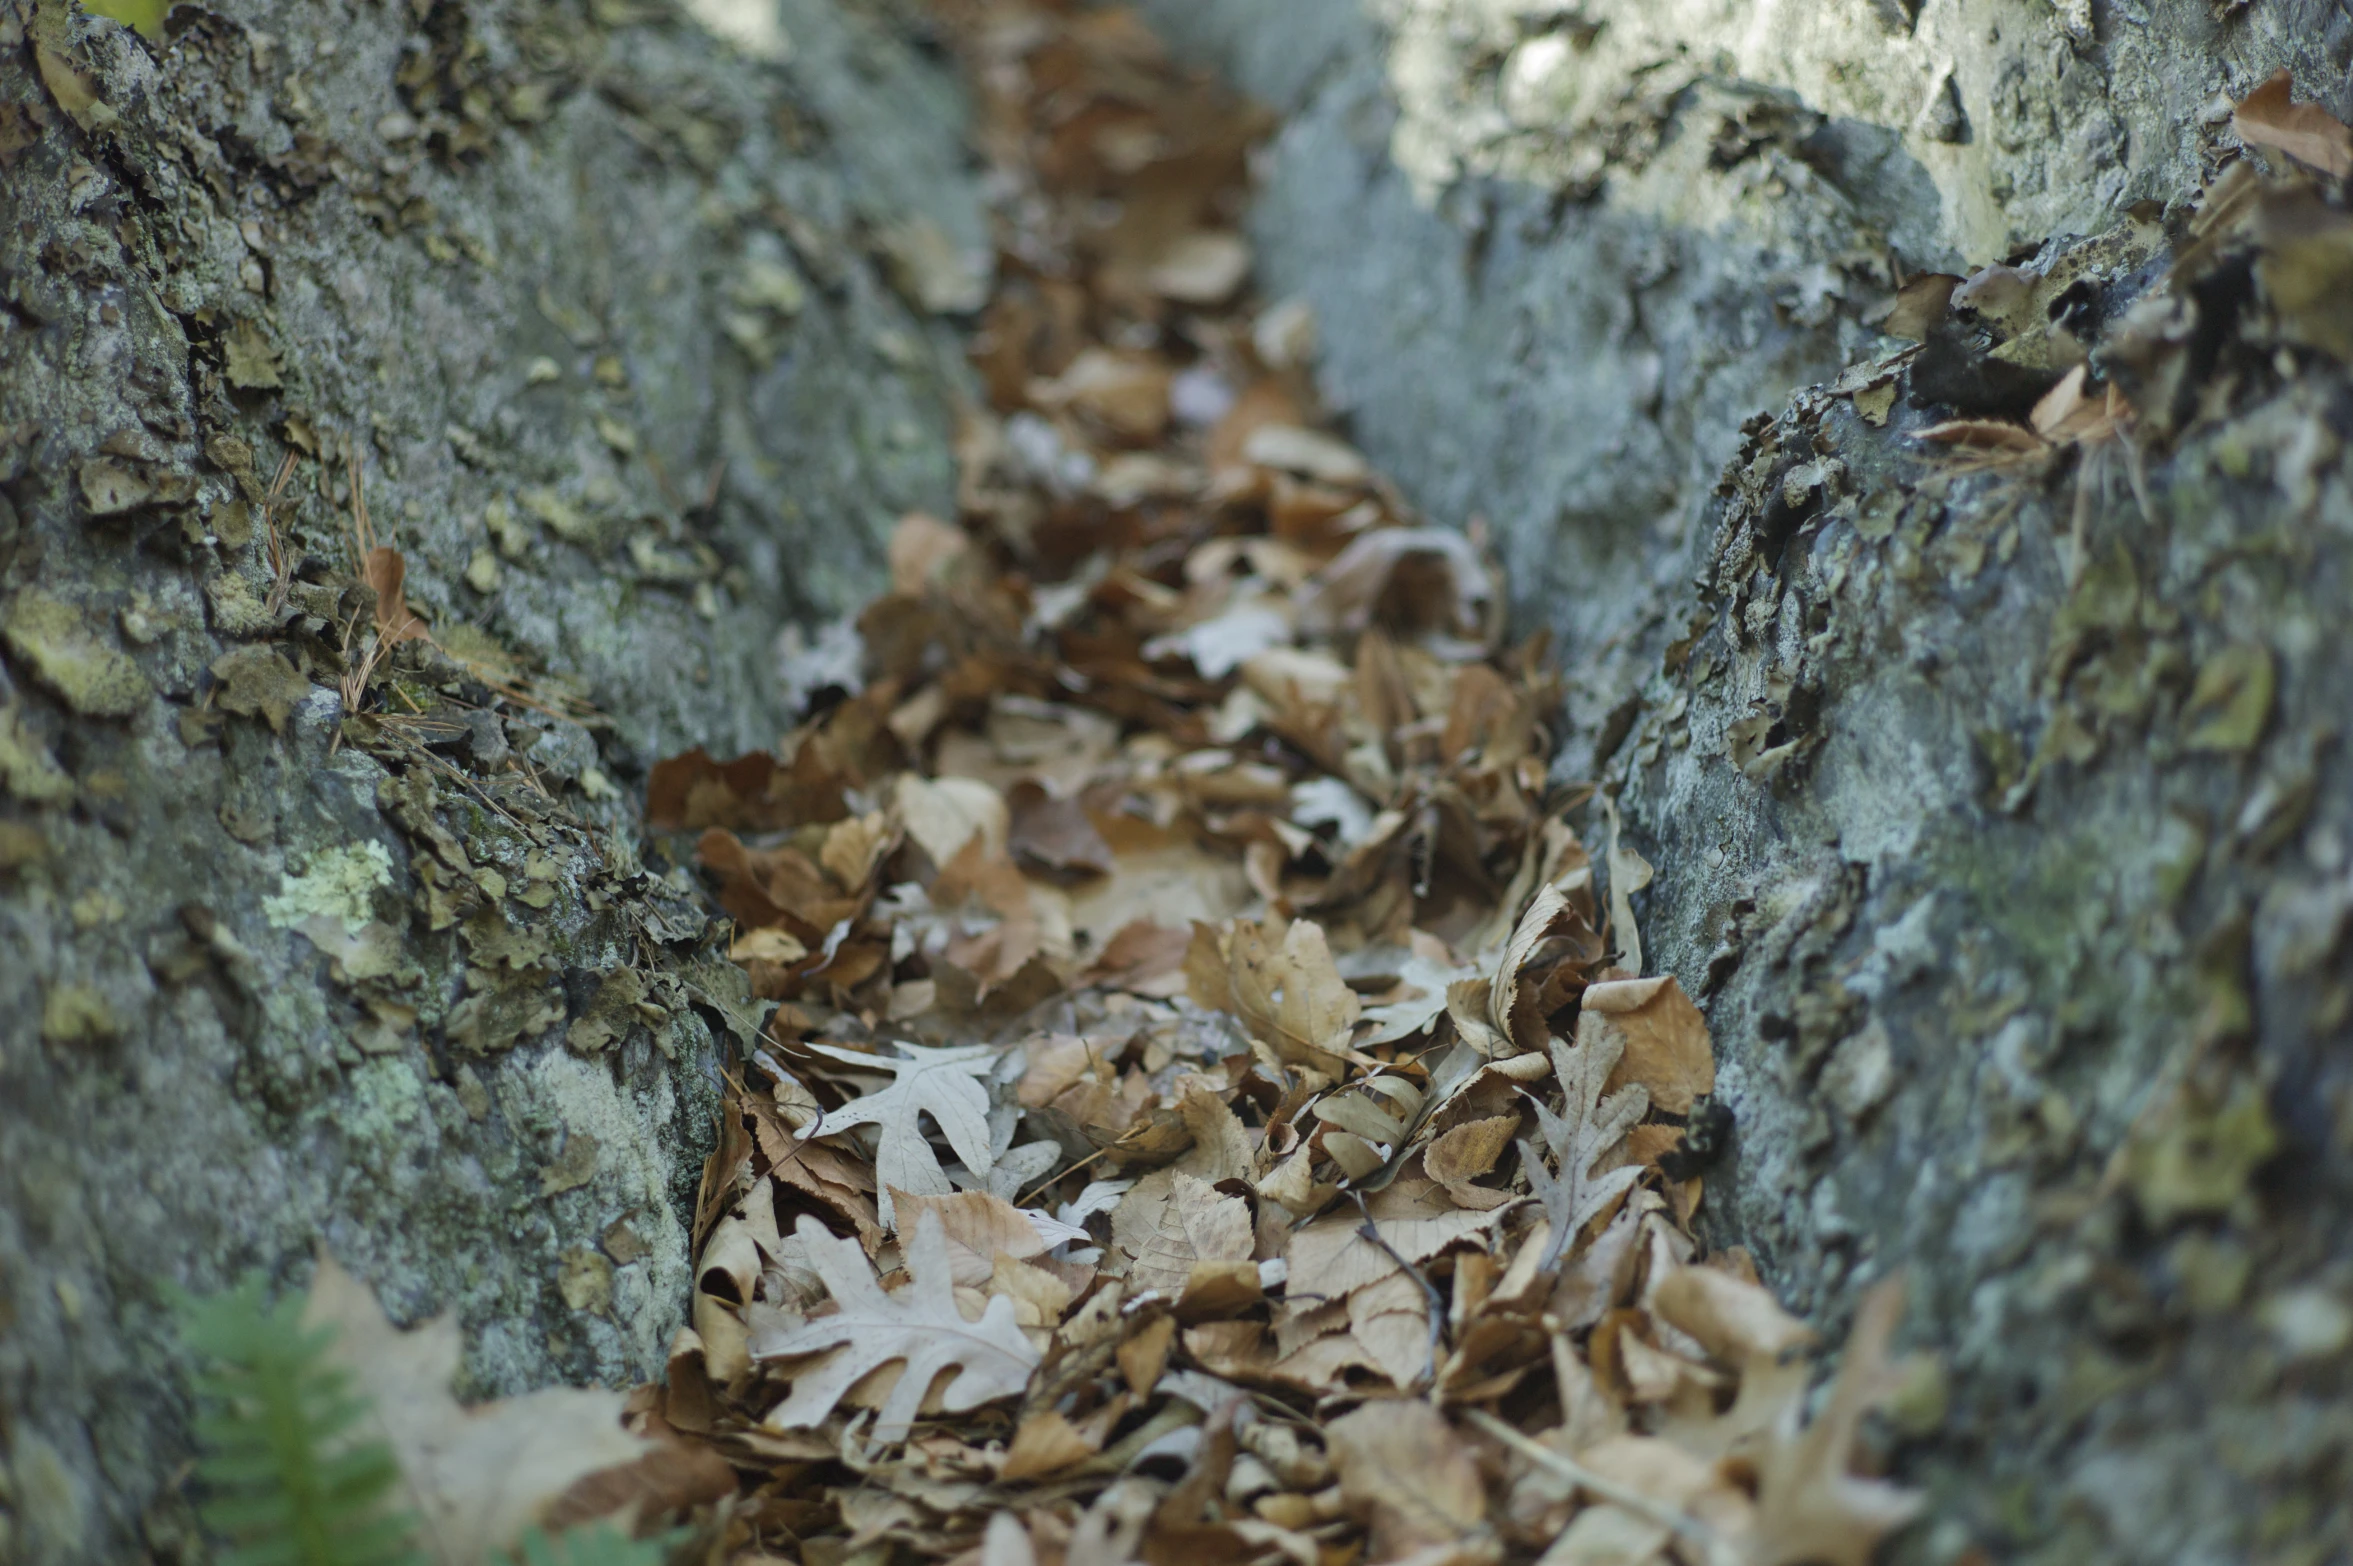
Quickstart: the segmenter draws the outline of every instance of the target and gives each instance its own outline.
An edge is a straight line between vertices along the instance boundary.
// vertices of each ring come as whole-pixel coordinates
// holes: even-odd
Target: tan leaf
[[[950,1194],[921,1195],[894,1189],[892,1203],[898,1226],[903,1232],[928,1212],[938,1216],[946,1242],[952,1280],[960,1286],[979,1287],[990,1283],[1000,1257],[1019,1261],[1043,1254],[1049,1247],[1024,1212],[998,1196],[979,1191],[963,1191]]]
[[[1421,1549],[1453,1543],[1485,1532],[1486,1499],[1479,1471],[1468,1447],[1436,1409],[1423,1402],[1371,1402],[1333,1421],[1326,1428],[1327,1445],[1349,1509],[1370,1522],[1370,1559],[1375,1562],[1395,1561]]]
[[[1178,1174],[1154,1232],[1137,1253],[1129,1276],[1135,1291],[1158,1291],[1174,1299],[1183,1293],[1197,1263],[1247,1261],[1253,1252],[1254,1236],[1248,1204],[1242,1198],[1221,1196],[1211,1185],[1191,1175]]]
[[[1659,1318],[1693,1338],[1718,1360],[1737,1366],[1754,1360],[1773,1360],[1813,1340],[1814,1332],[1784,1310],[1764,1288],[1711,1266],[1677,1268],[1652,1289],[1649,1304]]]
[[[1948,314],[1951,297],[1964,279],[1951,274],[1929,272],[1915,275],[1898,289],[1888,313],[1878,324],[1886,335],[1922,342]]]
[[[1801,1430],[1802,1399],[1791,1398],[1758,1463],[1759,1484],[1752,1556],[1761,1566],[1796,1566],[1802,1562],[1822,1562],[1832,1566],[1868,1566],[1880,1539],[1917,1516],[1925,1498],[1883,1480],[1862,1477],[1850,1472],[1852,1447],[1863,1416],[1892,1392],[1898,1381],[1886,1359],[1887,1346],[1903,1307],[1903,1282],[1891,1277],[1866,1294],[1847,1341],[1843,1363],[1818,1418]]]
[[[1163,925],[1147,917],[1123,925],[1102,947],[1091,966],[1073,982],[1077,984],[1097,984],[1158,998],[1184,993],[1183,964],[1192,939],[1188,927]]]
[[[1304,1225],[1293,1234],[1288,1259],[1289,1288],[1293,1295],[1338,1299],[1399,1271],[1391,1251],[1417,1264],[1493,1226],[1497,1216],[1486,1212],[1454,1211],[1431,1217],[1375,1218],[1375,1226],[1387,1250],[1359,1233],[1365,1220],[1350,1208]]]
[[[572,1484],[549,1510],[546,1521],[550,1531],[559,1531],[598,1519],[616,1517],[651,1518],[673,1516],[732,1494],[737,1489],[733,1468],[716,1447],[673,1439],[658,1440],[643,1455],[630,1463],[597,1471]]]
[[[1539,1559],[1539,1566],[1645,1566],[1661,1559],[1674,1532],[1662,1523],[1619,1506],[1605,1503],[1582,1508]]]
[[[1116,1357],[1123,1376],[1132,1392],[1139,1398],[1148,1396],[1160,1378],[1178,1325],[1173,1316],[1162,1315],[1153,1319],[1119,1346]],[[1188,1346],[1193,1342],[1193,1335],[1188,1333]]]
[[[2021,425],[1997,419],[1957,419],[1942,422],[1914,432],[1911,438],[1930,443],[1984,448],[2023,454],[2035,454],[2049,449],[2047,442],[2033,431]]]
[[[1060,1276],[1043,1268],[1001,1253],[997,1257],[986,1287],[987,1294],[1011,1299],[1016,1307],[1016,1319],[1022,1327],[1051,1329],[1059,1324],[1076,1296],[1073,1287]]]
[[[1338,485],[1362,483],[1370,471],[1362,455],[1334,436],[1293,424],[1263,424],[1251,430],[1241,443],[1240,456],[1249,462]]]
[[[1023,1419],[1006,1454],[1004,1466],[998,1477],[1007,1484],[1060,1471],[1093,1456],[1100,1448],[1100,1442],[1090,1440],[1061,1413],[1046,1408]]]
[[[1411,1037],[1447,1011],[1452,985],[1476,978],[1474,970],[1445,962],[1417,951],[1399,965],[1399,994],[1365,1010],[1363,1019],[1376,1025],[1361,1042],[1364,1048]]]
[[[1178,237],[1145,275],[1145,286],[1162,297],[1197,306],[1217,305],[1230,298],[1248,275],[1252,256],[1247,241],[1231,231],[1201,230]]]
[[[1193,1001],[1205,1007],[1232,1011],[1284,1061],[1338,1076],[1346,1070],[1350,1035],[1360,1013],[1360,1003],[1338,973],[1321,927],[1308,920],[1293,921],[1277,948],[1263,925],[1238,919],[1221,932],[1198,926],[1187,969]]]
[[[1349,1335],[1361,1346],[1375,1367],[1400,1389],[1410,1389],[1426,1380],[1435,1369],[1428,1301],[1419,1283],[1400,1269],[1348,1296]]]
[[[383,646],[388,648],[410,640],[431,640],[430,632],[425,622],[411,611],[404,598],[405,560],[399,550],[389,547],[377,547],[367,551],[363,559],[362,574],[367,584],[377,595],[375,622]]]
[[[1151,846],[1118,845],[1110,875],[1072,888],[1071,927],[1091,939],[1100,951],[1129,926],[1143,921],[1166,929],[1189,930],[1193,922],[1215,923],[1234,915],[1250,901],[1250,890],[1240,865],[1229,858],[1205,852],[1188,838],[1175,834],[1155,834]]]
[[[622,1429],[623,1394],[596,1390],[552,1388],[471,1408],[461,1407],[449,1392],[464,1350],[456,1317],[444,1315],[405,1333],[393,1327],[366,1286],[322,1255],[303,1317],[305,1327],[331,1326],[336,1330],[328,1357],[351,1377],[399,1462],[422,1539],[432,1558],[449,1566],[476,1566],[509,1550],[577,1481],[600,1470],[636,1461],[649,1446]]]
[[[2276,149],[2337,179],[2353,173],[2353,131],[2314,103],[2293,101],[2290,73],[2283,67],[2233,108],[2232,127],[2244,142]]]
[[[1563,1112],[1557,1115],[1539,1100],[1534,1104],[1546,1145],[1554,1155],[1557,1167],[1548,1171],[1531,1143],[1520,1143],[1523,1165],[1536,1198],[1542,1203],[1552,1228],[1538,1268],[1545,1271],[1574,1245],[1582,1229],[1643,1175],[1642,1165],[1632,1164],[1602,1172],[1597,1167],[1619,1147],[1629,1129],[1647,1112],[1647,1090],[1638,1083],[1605,1095],[1605,1083],[1618,1064],[1624,1040],[1606,1034],[1585,1047],[1571,1048],[1554,1039],[1549,1053],[1567,1096]]]
[[[904,514],[894,529],[887,549],[892,591],[900,597],[917,598],[941,584],[970,549],[970,540],[963,530],[920,511]]]
[[[1300,623],[1311,634],[1328,635],[1361,632],[1377,622],[1406,636],[1433,633],[1473,640],[1481,638],[1497,591],[1477,553],[1461,534],[1439,528],[1388,528],[1362,534],[1312,580],[1300,596]],[[1262,445],[1271,431],[1262,431],[1252,445]]]
[[[873,1438],[886,1442],[904,1440],[935,1378],[954,1371],[941,1393],[941,1406],[949,1413],[964,1412],[984,1402],[1021,1392],[1040,1357],[1020,1332],[1012,1299],[994,1296],[977,1322],[967,1321],[956,1306],[946,1239],[937,1213],[927,1213],[917,1222],[907,1256],[911,1282],[896,1296],[881,1290],[856,1242],[836,1238],[814,1219],[802,1216],[795,1231],[838,1307],[838,1312],[753,1341],[755,1359],[782,1358],[836,1350],[826,1361],[796,1374],[791,1395],[767,1414],[765,1424],[776,1429],[806,1428],[821,1422],[857,1381],[884,1365],[904,1361],[904,1371],[879,1411]]]
[[[988,784],[965,778],[925,779],[909,772],[899,777],[895,792],[896,807],[908,833],[940,867],[946,867],[976,834],[982,839],[984,856],[993,858],[1004,852],[1009,825],[1009,810],[1003,797]]]
[[[1187,657],[1201,675],[1209,679],[1221,679],[1249,661],[1292,641],[1294,629],[1288,600],[1265,594],[1239,593],[1216,614],[1146,643],[1143,652],[1147,659]]]
[[[744,931],[729,947],[729,959],[744,966],[757,961],[783,965],[797,962],[809,956],[807,947],[797,938],[786,931],[774,929]]]
[[[991,1515],[984,1533],[977,1566],[1038,1566],[1038,1557],[1028,1531],[1011,1510],[999,1510]]]
[[[1509,1147],[1519,1124],[1519,1117],[1511,1114],[1469,1122],[1449,1130],[1433,1140],[1423,1154],[1423,1167],[1430,1178],[1438,1182],[1459,1207],[1482,1211],[1502,1206],[1513,1199],[1509,1192],[1474,1184],[1478,1177],[1491,1171],[1502,1152]]]
[[[1461,983],[1448,990],[1448,1008],[1463,1036],[1487,1056],[1504,1056],[1539,1048],[1548,1035],[1539,1006],[1522,1006],[1523,990],[1554,990],[1553,970],[1567,963],[1581,981],[1582,970],[1603,957],[1601,943],[1578,904],[1578,898],[1589,898],[1588,873],[1581,868],[1571,879],[1542,886],[1516,923],[1492,974],[1480,989]],[[1577,992],[1573,987],[1559,1000],[1563,1004]]]
[[[983,1175],[993,1166],[987,1125],[988,1095],[978,1080],[991,1070],[999,1052],[989,1045],[934,1049],[901,1044],[899,1056],[884,1056],[811,1042],[803,1048],[857,1070],[892,1076],[890,1085],[829,1112],[809,1133],[814,1137],[834,1135],[861,1124],[877,1124],[881,1133],[875,1160],[880,1186],[880,1216],[885,1225],[894,1224],[890,1192],[897,1188],[923,1195],[945,1195],[953,1188],[921,1128],[920,1118],[930,1117],[968,1168]]]
[[[1032,402],[1049,409],[1067,409],[1093,421],[1121,437],[1140,442],[1154,440],[1168,423],[1170,371],[1155,355],[1090,347],[1082,351],[1058,378],[1033,383],[1028,391]]]
[[[895,842],[886,813],[877,810],[862,816],[850,817],[829,826],[818,857],[820,865],[845,889],[854,892],[865,886],[880,858]]]
[[[1640,933],[1632,914],[1631,895],[1649,886],[1654,869],[1630,847],[1621,844],[1621,819],[1615,799],[1605,795],[1603,801],[1610,832],[1607,860],[1609,875],[1609,933],[1624,954],[1622,961],[1628,973],[1639,976],[1644,965]]]
[[[1009,846],[1016,859],[1038,870],[1066,875],[1105,875],[1117,868],[1112,850],[1077,799],[1057,797],[1032,779],[1016,784],[1009,797],[1010,811]]]
[[[1704,1017],[1682,992],[1674,976],[1659,977],[1598,983],[1585,989],[1578,1020],[1577,1043],[1581,1049],[1604,1039],[1618,1039],[1622,1052],[1605,1085],[1605,1093],[1636,1082],[1648,1090],[1650,1106],[1676,1115],[1690,1114],[1696,1097],[1714,1092],[1714,1056]]]

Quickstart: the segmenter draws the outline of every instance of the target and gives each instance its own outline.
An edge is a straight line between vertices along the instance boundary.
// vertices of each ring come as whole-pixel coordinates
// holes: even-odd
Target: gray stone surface
[[[158,44],[69,8],[9,3],[0,14],[0,1004],[0,1558],[32,1562],[193,1557],[197,1542],[173,1484],[187,1453],[164,1288],[214,1289],[253,1267],[292,1287],[324,1244],[379,1289],[399,1320],[454,1307],[470,1327],[472,1391],[656,1375],[687,1296],[687,1224],[723,1061],[754,1020],[689,879],[638,841],[644,767],[684,746],[764,747],[792,720],[775,674],[779,628],[861,602],[879,578],[883,530],[903,508],[950,504],[949,428],[964,370],[951,325],[905,301],[983,235],[952,79],[882,10],[800,0],[785,11],[793,58],[752,64],[662,5],[464,3],[181,6]],[[347,726],[340,683],[367,643],[371,595],[355,585],[351,460],[378,538],[406,556],[408,600],[453,656],[398,650],[370,704],[403,718]],[[287,453],[299,455],[271,517],[291,568],[280,612],[263,502]]]
[[[2052,234],[2120,232],[2132,201],[2179,202],[2231,143],[2211,104],[2290,66],[2299,92],[2347,115],[2353,15],[2337,4],[1996,4],[1776,6],[1167,1],[1146,7],[1168,32],[1285,110],[1253,224],[1264,291],[1307,298],[1323,326],[1322,384],[1360,445],[1439,521],[1489,520],[1522,623],[1554,629],[1570,672],[1572,720],[1558,770],[1611,788],[1657,880],[1637,902],[1658,968],[1706,998],[1737,1133],[1707,1195],[1713,1237],[1753,1248],[1777,1288],[1836,1333],[1864,1282],[1902,1267],[1912,1281],[1911,1339],[1944,1357],[1950,1408],[1936,1429],[1888,1432],[1897,1469],[1935,1493],[1903,1559],[2336,1561],[2353,1531],[2346,1314],[2353,1305],[2353,1111],[2341,938],[2348,894],[2346,775],[2332,699],[2353,677],[2341,620],[2353,539],[2345,368],[2310,354],[2245,383],[2188,436],[2147,449],[2144,514],[2124,455],[1961,478],[1905,437],[1935,414],[1899,401],[1882,430],[1816,384],[1891,347],[1864,323],[1902,268],[1967,270]],[[2279,695],[2243,750],[2211,725],[2267,660]],[[1514,57],[1548,36],[1559,75],[1511,109]],[[1957,116],[1939,127],[1927,89],[1949,68]]]

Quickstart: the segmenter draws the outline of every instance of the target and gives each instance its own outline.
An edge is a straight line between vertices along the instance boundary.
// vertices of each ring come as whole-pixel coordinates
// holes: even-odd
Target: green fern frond
[[[670,1540],[667,1535],[640,1540],[632,1539],[608,1523],[597,1523],[554,1535],[533,1527],[520,1541],[521,1566],[662,1566]]]
[[[185,1344],[207,1364],[194,1380],[201,1403],[194,1430],[204,1452],[196,1469],[212,1494],[199,1508],[204,1522],[234,1546],[219,1557],[224,1566],[408,1566],[416,1560],[408,1520],[386,1507],[400,1474],[390,1448],[361,1434],[368,1407],[344,1373],[325,1360],[334,1329],[301,1327],[302,1301],[292,1296],[269,1306],[258,1276],[224,1294],[179,1302]]]

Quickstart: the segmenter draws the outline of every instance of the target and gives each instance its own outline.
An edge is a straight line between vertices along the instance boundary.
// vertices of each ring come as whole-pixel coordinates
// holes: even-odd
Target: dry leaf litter
[[[649,824],[686,835],[738,930],[731,953],[771,1012],[729,1094],[695,1214],[698,1289],[662,1386],[457,1405],[454,1321],[395,1332],[364,1287],[324,1260],[307,1320],[339,1327],[338,1359],[373,1400],[436,1560],[491,1559],[536,1523],[694,1521],[697,1558],[742,1563],[1117,1566],[1117,1562],[1861,1564],[1922,1502],[1874,1473],[1871,1410],[1934,1385],[1933,1367],[1889,1355],[1902,1295],[1892,1279],[1864,1296],[1835,1376],[1818,1385],[1814,1334],[1775,1304],[1741,1251],[1702,1255],[1689,1229],[1720,1123],[1706,1023],[1671,977],[1646,976],[1629,900],[1650,870],[1608,830],[1603,881],[1571,820],[1590,794],[1546,774],[1556,684],[1542,643],[1502,644],[1502,594],[1476,538],[1429,526],[1316,413],[1309,312],[1252,300],[1241,212],[1260,114],[1171,64],[1133,15],[953,0],[939,14],[970,64],[1002,218],[994,295],[961,258],[908,249],[909,291],[983,313],[972,356],[989,404],[965,422],[957,522],[909,515],[890,543],[890,594],[814,640],[790,636],[781,676],[811,716],[771,754],[670,759],[650,779]],[[1882,329],[1915,342],[1830,387],[1882,424],[1898,387],[2026,370],[2037,391],[1918,432],[1958,468],[2024,469],[2170,432],[2205,406],[2185,352],[2212,277],[2252,276],[2263,308],[2241,335],[2353,358],[2338,300],[2353,282],[2353,222],[2325,182],[2353,171],[2353,135],[2276,78],[2236,104],[2233,129],[2273,170],[2230,162],[2179,225],[2147,219],[2044,259],[1905,283]],[[457,724],[440,711],[363,710],[390,653],[441,659],[506,706],[583,715],[577,696],[406,608],[401,554],[374,536],[352,462],[353,553],[375,602],[346,628],[348,739],[420,759]],[[2058,298],[2085,269],[2153,281],[2104,333],[2105,383]]]
[[[1709,1115],[1714,1061],[1703,1017],[1671,978],[1644,976],[1627,898],[1648,868],[1619,849],[1607,901],[1571,817],[1588,799],[1546,775],[1557,682],[1542,644],[1502,645],[1500,588],[1474,537],[1428,525],[1319,418],[1307,375],[1315,325],[1299,306],[1252,302],[1240,220],[1251,143],[1269,127],[1245,103],[1174,68],[1132,15],[980,5],[947,13],[980,90],[980,139],[1003,194],[1000,272],[972,353],[989,405],[964,423],[958,520],[907,516],[890,542],[890,593],[789,662],[815,714],[771,754],[675,757],[651,779],[651,824],[686,834],[739,932],[732,951],[775,1012],[729,1101],[700,1194],[697,1295],[651,1424],[723,1455],[744,1482],[718,1519],[719,1559],[1095,1566],[1121,1562],[1862,1562],[1918,1501],[1864,1471],[1863,1418],[1905,1375],[1885,1354],[1899,1299],[1883,1285],[1810,1419],[1811,1334],[1773,1302],[1740,1252],[1703,1257],[1688,1228],[1703,1182],[1685,1131]]]

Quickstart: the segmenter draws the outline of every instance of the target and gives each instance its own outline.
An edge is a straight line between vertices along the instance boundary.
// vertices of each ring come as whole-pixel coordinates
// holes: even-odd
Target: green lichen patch
[[[74,797],[74,783],[55,760],[47,746],[28,728],[18,705],[0,706],[0,788],[19,800],[35,805],[68,803]]]
[[[19,593],[0,620],[0,632],[10,650],[28,665],[36,677],[82,714],[95,717],[127,717],[143,708],[151,693],[148,681],[131,658],[102,640],[74,605],[35,588]]]
[[[374,893],[393,882],[390,854],[381,843],[366,841],[328,849],[313,855],[302,873],[283,873],[279,891],[263,901],[263,914],[275,928],[295,929],[321,916],[340,924],[346,932],[355,935],[372,921]]]

